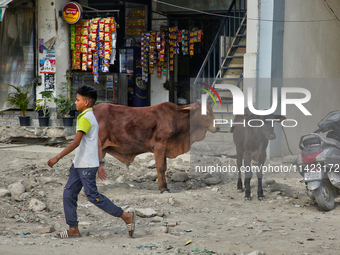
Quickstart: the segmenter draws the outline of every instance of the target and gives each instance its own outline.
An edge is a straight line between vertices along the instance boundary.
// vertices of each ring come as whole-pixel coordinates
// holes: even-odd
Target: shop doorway
[[[170,78],[173,85],[174,90],[170,92],[170,101],[181,104],[188,103],[192,103],[190,98],[190,79],[195,78],[199,71],[206,56],[215,37],[221,22],[221,18],[208,18],[204,16],[193,15],[192,17],[188,17],[184,18],[174,17],[170,19],[170,24],[178,26],[179,29],[192,29],[196,27],[203,30],[202,42],[198,43],[195,43],[193,56],[189,55],[177,54],[177,60],[175,64],[175,72],[170,73]]]

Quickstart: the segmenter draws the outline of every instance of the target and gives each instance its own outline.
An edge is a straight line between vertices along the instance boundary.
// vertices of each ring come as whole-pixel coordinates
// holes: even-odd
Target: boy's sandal
[[[78,238],[83,236],[81,234],[77,235],[69,235],[67,230],[65,230],[54,236],[56,238],[66,239],[67,238]]]
[[[129,234],[130,237],[133,237],[135,228],[135,210],[131,209],[130,211],[127,211],[133,213],[133,221],[130,223],[126,224]]]

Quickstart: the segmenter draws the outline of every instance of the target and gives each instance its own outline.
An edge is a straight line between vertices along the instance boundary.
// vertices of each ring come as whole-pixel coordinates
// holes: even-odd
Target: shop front
[[[10,108],[11,106],[2,100],[7,97],[8,94],[15,91],[14,89],[8,86],[8,84],[16,86],[30,84],[32,84],[35,77],[35,67],[34,63],[35,55],[35,49],[34,45],[35,41],[35,32],[34,1],[23,1],[16,0],[12,1],[0,1],[1,18],[0,25],[0,110],[5,110]],[[30,101],[30,107],[33,107],[34,98],[32,97]],[[34,87],[31,85],[31,94],[34,94]]]
[[[148,14],[149,6],[149,0],[144,4],[142,0],[137,3],[126,2],[88,1],[88,6],[74,2],[67,3],[64,7],[62,14],[66,22],[69,23],[70,40],[69,44],[71,61],[71,70],[70,75],[73,87],[75,88],[86,84],[94,86],[98,92],[98,102],[107,102],[116,104],[140,107],[149,105],[149,82],[146,80],[142,80],[141,59],[141,33],[148,30],[149,18]]]

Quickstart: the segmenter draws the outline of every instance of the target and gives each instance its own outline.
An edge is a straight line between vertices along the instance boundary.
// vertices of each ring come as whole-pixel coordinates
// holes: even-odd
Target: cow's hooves
[[[263,197],[258,197],[259,202],[260,201],[264,201],[265,199],[264,195]]]
[[[165,190],[161,191],[161,194],[166,193],[170,193],[170,190]]]
[[[244,197],[245,201],[251,201],[251,197],[245,197],[245,199]]]
[[[245,190],[241,189],[237,189],[238,194],[239,193],[241,193]]]

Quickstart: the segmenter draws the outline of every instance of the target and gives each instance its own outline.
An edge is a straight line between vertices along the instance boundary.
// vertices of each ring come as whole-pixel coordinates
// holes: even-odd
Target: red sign
[[[78,22],[81,19],[82,9],[81,5],[77,3],[73,2],[70,2],[66,4],[63,9],[63,17],[66,22],[70,24],[74,24]]]

